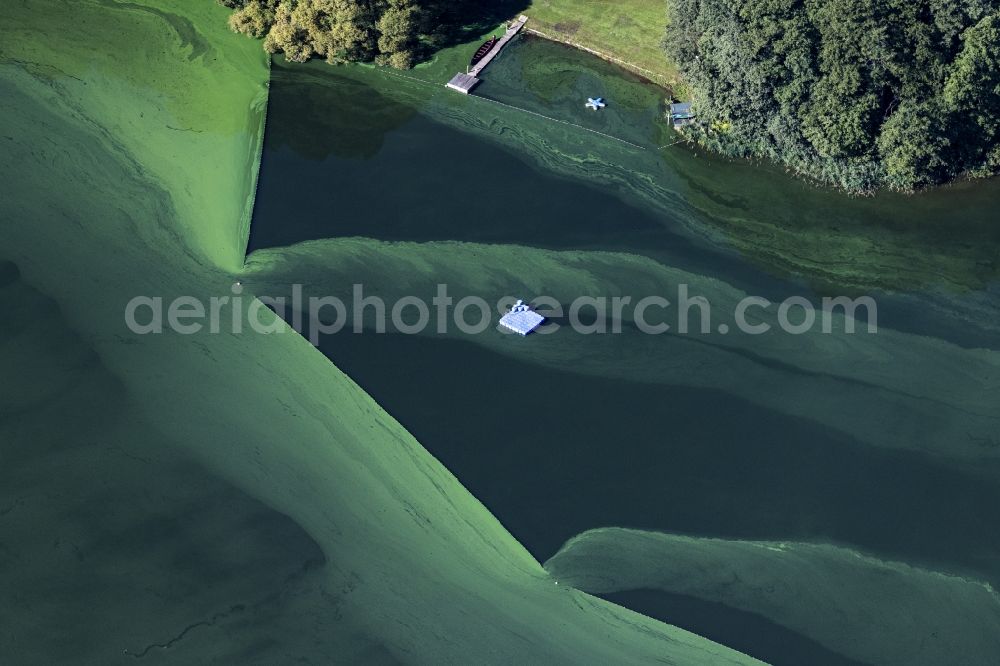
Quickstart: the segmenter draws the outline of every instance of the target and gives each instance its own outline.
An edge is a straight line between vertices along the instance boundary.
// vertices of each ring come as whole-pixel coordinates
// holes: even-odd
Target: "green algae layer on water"
[[[681,146],[661,119],[664,92],[584,54],[536,39],[522,39],[494,61],[473,97],[459,96],[440,85],[457,69],[451,53],[406,75],[369,68],[275,63],[259,192],[244,280],[260,293],[291,297],[296,283],[307,296],[336,296],[351,304],[354,284],[391,304],[411,295],[430,303],[442,283],[454,299],[550,296],[565,306],[580,296],[677,297],[680,284],[711,302],[711,325],[707,333],[643,335],[629,309],[617,320],[621,333],[580,335],[568,329],[524,339],[497,333],[438,332],[434,323],[420,335],[376,334],[370,308],[361,322],[366,335],[343,333],[320,339],[320,349],[390,412],[460,479],[538,560],[548,560],[569,543],[549,567],[556,577],[775,664],[914,663],[915,645],[927,664],[964,646],[962,663],[993,664],[1000,656],[991,632],[1000,559],[996,506],[1000,506],[1000,224],[1000,181],[973,182],[917,195],[853,199],[800,182],[766,165],[722,161]],[[835,314],[831,332],[782,333],[774,308],[753,318],[773,328],[763,336],[736,333],[732,315],[745,296],[822,298],[829,295],[872,296],[878,304],[878,333],[845,333],[847,318]],[[610,101],[599,114],[582,106],[594,94]],[[646,529],[649,539],[621,531],[589,532],[611,526]],[[747,588],[729,583],[749,571],[760,575]],[[776,581],[788,581],[779,594],[756,594]],[[593,583],[606,562],[609,585]]]
[[[473,96],[456,95],[439,84],[463,64],[447,51],[434,62],[405,74],[365,67],[326,67],[321,63],[274,63],[270,114],[279,119],[268,131],[251,249],[278,247],[305,240],[358,235],[386,240],[454,240],[627,250],[683,265],[699,263],[706,239],[713,255],[703,270],[716,269],[728,249],[757,272],[804,281],[821,292],[910,291],[915,289],[980,290],[1000,278],[996,249],[1000,236],[994,210],[1000,192],[996,181],[964,183],[910,197],[889,194],[857,200],[789,178],[769,165],[724,161],[688,148],[662,119],[666,92],[587,54],[543,40],[518,38],[491,67]],[[584,108],[586,98],[605,95],[610,105],[599,113]],[[337,183],[358,195],[347,201],[324,194]],[[447,187],[465,195],[442,196]]]
[[[601,529],[586,532],[571,540],[545,565],[559,580],[589,591],[606,593],[636,590],[659,590],[727,604],[772,619],[862,663],[934,666],[953,662],[955,655],[962,655],[962,663],[990,663],[1000,651],[1000,597],[989,585],[955,576],[944,575],[896,562],[882,561],[848,549],[823,544],[735,541],[687,537],[619,529]]]
[[[554,582],[541,566],[459,482],[364,392],[297,335],[138,335],[124,325],[125,306],[135,296],[208,298],[231,290],[242,260],[264,119],[268,63],[258,44],[226,31],[224,9],[204,0],[146,2],[17,0],[6,5],[0,33],[0,298],[6,322],[0,331],[0,361],[4,370],[0,418],[0,619],[3,660],[15,664],[218,663],[516,663],[636,663],[747,664],[755,661],[720,645]],[[230,302],[223,314],[245,314]]]

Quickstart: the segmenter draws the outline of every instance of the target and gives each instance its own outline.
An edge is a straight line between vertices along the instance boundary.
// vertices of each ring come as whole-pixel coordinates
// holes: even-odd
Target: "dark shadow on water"
[[[325,65],[321,68],[286,62],[276,58],[272,68],[268,106],[268,122],[264,143],[265,161],[271,153],[287,148],[306,161],[304,165],[307,169],[330,157],[346,160],[367,160],[378,154],[388,133],[402,126],[416,115],[417,109],[388,98],[364,83],[338,74],[335,68]],[[268,174],[268,178],[280,178],[280,174]]]
[[[0,260],[0,288],[4,287],[15,282],[20,279],[20,271],[17,265],[11,261]]]
[[[723,538],[772,539],[849,544],[890,559],[998,580],[1000,543],[989,508],[1000,504],[998,484],[939,464],[914,452],[873,448],[816,423],[762,408],[737,395],[718,390],[641,383],[565,372],[508,358],[465,341],[405,335],[342,334],[326,338],[320,349],[383,406],[463,483],[539,561],[547,560],[571,537],[591,528],[617,526]],[[756,615],[670,594],[630,592],[607,598],[776,664],[857,665],[802,636]],[[528,338],[511,340],[512,344],[531,344]]]
[[[370,87],[332,74],[275,67],[272,92],[249,250],[285,246],[306,240],[359,236],[395,241],[461,240],[475,242],[509,242],[546,247],[582,246],[619,239],[630,244],[667,245],[663,238],[671,235],[656,216],[626,204],[613,193],[543,172],[490,142],[472,140],[463,133],[422,116],[411,107],[389,100]],[[488,165],[492,177],[476,184],[474,197],[462,194],[477,165]],[[297,123],[295,118],[307,108],[314,114],[325,108],[322,125]]]
[[[440,0],[431,6],[429,18],[433,35],[423,46],[418,59],[425,60],[430,58],[437,49],[463,44],[475,39],[503,22],[515,18],[532,4],[529,0]]]
[[[817,423],[763,408],[737,395],[717,390],[643,383],[565,372],[504,357],[469,342],[417,336],[341,334],[324,339],[320,349],[391,413],[460,479],[538,559],[545,561],[570,537],[593,527],[617,526],[732,538],[787,539],[852,544],[878,555],[949,570],[973,571],[997,580],[1000,540],[987,507],[1000,505],[1000,486],[942,465],[913,452],[873,448]]]
[[[555,249],[624,250],[657,257],[670,265],[698,272],[721,273],[760,283],[764,278],[756,271],[748,272],[740,258],[708,250],[673,230],[670,218],[638,206],[623,193],[559,175],[539,167],[523,156],[428,118],[415,106],[389,97],[323,63],[288,64],[276,59],[272,71],[267,124],[248,251],[287,246],[308,240],[360,236],[389,241],[460,241],[486,243],[508,243]],[[471,174],[488,165],[490,177],[476,183],[474,194],[462,194]],[[779,301],[776,285],[758,285],[758,292]]]
[[[683,595],[671,594],[654,590],[633,590],[624,592],[597,595],[612,602],[718,642],[775,666],[865,666],[863,662],[853,660],[836,653],[810,639],[754,613],[733,609],[721,604]]]

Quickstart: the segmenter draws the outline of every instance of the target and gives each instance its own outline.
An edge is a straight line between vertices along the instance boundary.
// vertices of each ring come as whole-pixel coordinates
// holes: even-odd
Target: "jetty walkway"
[[[506,33],[497,42],[487,55],[466,73],[458,73],[447,83],[447,87],[467,95],[480,82],[479,75],[495,58],[502,50],[522,29],[528,20],[526,16],[521,15],[518,20],[508,26]]]

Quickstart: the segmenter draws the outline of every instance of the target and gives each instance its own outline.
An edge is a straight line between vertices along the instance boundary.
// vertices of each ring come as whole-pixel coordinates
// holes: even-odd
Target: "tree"
[[[1000,106],[1000,13],[994,13],[985,18],[964,33],[962,37],[963,46],[950,71],[944,90],[944,99],[951,108],[973,114],[978,122],[985,124],[996,120]]]
[[[264,39],[264,48],[271,53],[283,53],[290,61],[302,62],[313,57],[323,57],[330,63],[375,60],[379,63],[401,68],[411,67],[426,23],[419,0],[219,0],[222,5],[235,9],[228,21],[234,31]]]
[[[232,30],[258,39],[265,37],[274,23],[275,17],[273,3],[250,2],[238,8],[229,18],[229,25]]]
[[[382,62],[398,68],[408,68],[412,65],[418,28],[420,24],[420,9],[409,0],[390,0],[389,4],[376,25],[379,35],[377,46],[379,51],[383,55]]]
[[[703,144],[731,155],[751,155],[773,158],[802,173],[852,189],[867,190],[887,186],[907,189],[968,173],[985,174],[1000,170],[1000,33],[1000,0],[671,0],[664,49],[679,66],[698,106],[702,127],[690,129]],[[725,134],[711,129],[726,124]]]
[[[892,184],[902,189],[910,189],[943,181],[952,174],[949,150],[951,145],[946,128],[947,116],[926,103],[907,101],[902,104],[886,122],[878,139],[878,149],[890,180]]]

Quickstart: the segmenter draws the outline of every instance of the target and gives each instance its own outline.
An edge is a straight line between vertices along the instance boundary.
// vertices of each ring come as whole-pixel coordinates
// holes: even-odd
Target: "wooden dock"
[[[479,75],[495,58],[502,50],[521,30],[528,20],[526,16],[522,15],[513,23],[509,26],[504,36],[499,39],[493,49],[479,62],[466,73],[458,73],[446,84],[449,88],[468,95],[474,87],[480,82]]]
[[[527,21],[527,17],[522,15],[518,20],[509,26],[504,36],[500,39],[492,50],[478,63],[468,73],[477,78],[479,75],[501,51],[521,30]]]
[[[471,91],[481,80],[476,77],[462,73],[458,73],[446,84],[448,88],[455,90],[464,94],[469,94]]]

